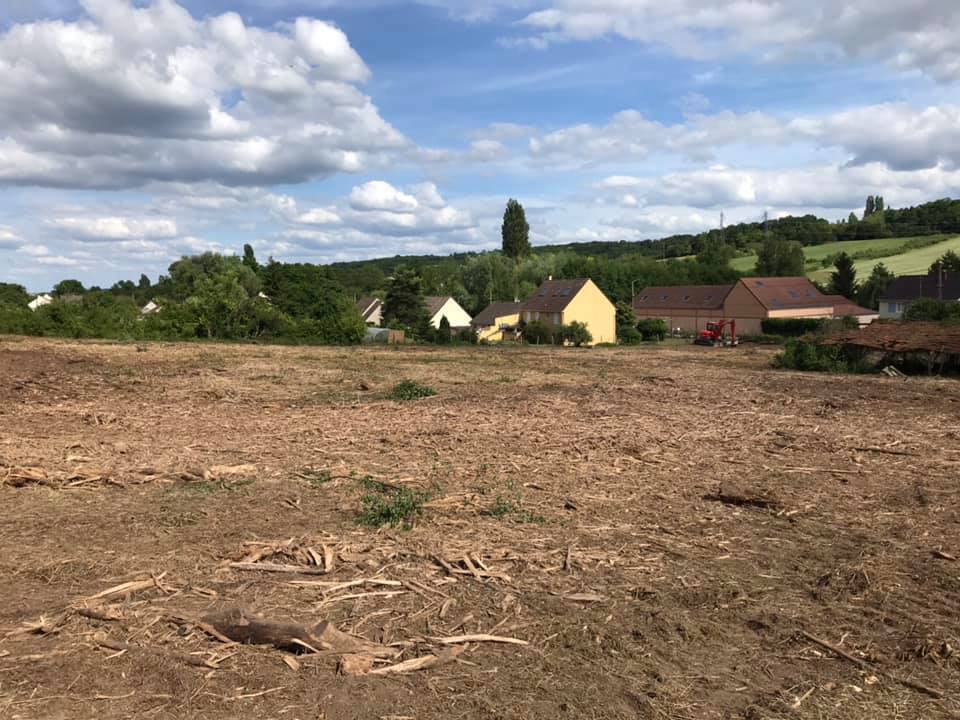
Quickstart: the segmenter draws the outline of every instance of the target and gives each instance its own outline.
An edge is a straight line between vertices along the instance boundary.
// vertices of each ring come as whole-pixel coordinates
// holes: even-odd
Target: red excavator
[[[718,321],[709,321],[706,326],[706,329],[700,332],[694,342],[698,345],[717,347],[733,347],[739,344],[736,332],[736,320],[720,320]],[[730,338],[725,337],[725,331],[728,326],[730,330]]]

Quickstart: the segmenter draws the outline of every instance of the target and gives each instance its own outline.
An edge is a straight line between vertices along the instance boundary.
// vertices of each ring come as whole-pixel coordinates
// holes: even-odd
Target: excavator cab
[[[738,341],[736,333],[736,320],[723,320],[717,321],[709,321],[706,325],[706,329],[700,332],[694,342],[699,345],[718,347],[728,346],[731,347],[738,345]],[[730,335],[729,339],[725,337],[725,331],[728,326],[730,329]]]

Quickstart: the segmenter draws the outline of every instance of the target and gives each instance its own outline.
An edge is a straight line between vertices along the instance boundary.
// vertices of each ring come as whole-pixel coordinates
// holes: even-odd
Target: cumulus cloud
[[[176,221],[165,219],[108,217],[62,217],[49,220],[50,225],[68,233],[73,237],[80,240],[97,241],[125,240],[155,238],[175,238],[178,234]]]
[[[406,139],[381,118],[373,102],[356,87],[369,77],[369,70],[339,27],[306,17],[270,30],[246,25],[235,12],[198,20],[174,0],[156,0],[142,8],[126,0],[83,0],[84,13],[76,21],[40,21],[14,25],[0,35],[0,106],[0,183],[68,187],[116,188],[138,186],[154,181],[195,183],[209,181],[231,186],[297,182],[341,172],[356,172],[378,162],[383,154],[408,146]]]
[[[897,171],[877,162],[865,165],[816,166],[779,170],[767,170],[718,166],[707,169],[645,177],[611,176],[595,184],[593,189],[610,203],[631,207],[642,207],[658,205],[681,205],[697,208],[718,208],[736,206],[794,209],[811,207],[844,210],[859,206],[867,194],[880,194],[901,206],[925,202],[931,198],[960,193],[960,171],[947,169],[942,166],[907,172]]]
[[[12,230],[6,227],[0,226],[0,249],[17,248],[24,244],[22,238]]]
[[[354,210],[363,211],[381,211],[395,213],[408,213],[415,210],[419,207],[419,203],[415,197],[399,190],[387,182],[381,181],[372,181],[363,185],[355,187],[350,194],[350,205]]]
[[[586,0],[544,0],[520,22],[529,32],[513,39],[513,44],[525,43],[534,47],[545,47],[554,42],[590,40],[607,36],[618,36],[645,43],[661,45],[682,56],[701,59],[746,53],[765,58],[798,57],[828,60],[847,58],[878,58],[904,70],[921,70],[939,81],[952,82],[960,79],[960,50],[955,41],[955,29],[960,23],[960,5],[954,0],[851,0],[841,3],[830,0]]]
[[[710,162],[723,147],[810,145],[841,150],[851,164],[883,163],[895,170],[912,170],[939,166],[960,167],[960,106],[951,105],[917,108],[905,103],[887,103],[857,108],[826,115],[785,118],[762,112],[736,113],[731,111],[692,115],[683,122],[670,125],[651,120],[636,110],[619,111],[604,125],[581,124],[529,137],[529,157],[535,163],[571,168],[593,165],[644,161],[655,155],[678,155],[697,162]]]

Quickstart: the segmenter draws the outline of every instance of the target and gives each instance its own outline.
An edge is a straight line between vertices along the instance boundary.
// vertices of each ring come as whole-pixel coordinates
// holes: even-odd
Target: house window
[[[534,313],[534,320],[539,321],[540,319],[540,313],[541,312],[537,311],[535,312]]]
[[[893,314],[898,312],[898,304],[893,302],[889,303],[888,304],[888,312]]]
[[[558,325],[562,324],[561,323],[561,314],[559,313],[554,313],[553,316],[553,324]]]

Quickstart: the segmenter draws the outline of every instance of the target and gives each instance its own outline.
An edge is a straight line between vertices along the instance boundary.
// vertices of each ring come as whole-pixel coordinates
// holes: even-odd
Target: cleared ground
[[[678,347],[633,350],[477,349],[320,349],[182,345],[115,345],[0,338],[0,717],[19,718],[576,718],[940,718],[960,714],[960,510],[957,503],[960,426],[960,384],[941,379],[810,375],[769,370],[769,350]],[[226,606],[306,625],[326,619],[342,630],[402,653],[376,667],[423,657],[451,658],[445,647],[463,648],[454,662],[393,677],[337,675],[340,653],[301,654],[222,642],[202,619]],[[357,524],[365,475],[394,486],[432,491],[414,528],[370,529]],[[407,377],[436,387],[439,396],[405,404],[387,399],[393,384]],[[480,633],[527,643],[443,642],[444,638]],[[230,565],[239,560],[303,571],[270,572]]]

